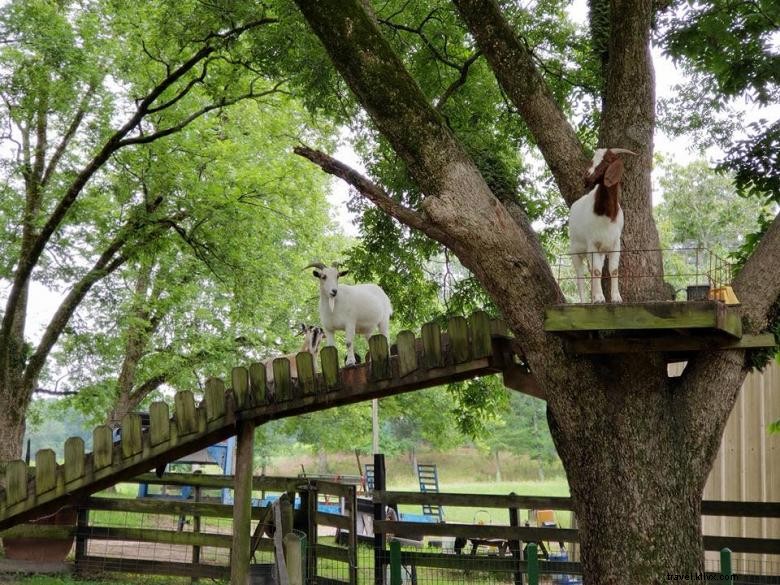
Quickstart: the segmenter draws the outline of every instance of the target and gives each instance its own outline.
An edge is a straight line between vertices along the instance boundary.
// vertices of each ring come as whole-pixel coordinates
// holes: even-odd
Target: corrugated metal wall
[[[761,501],[780,502],[780,434],[768,434],[768,424],[780,418],[780,365],[773,361],[762,373],[751,373],[746,379],[727,424],[719,452],[704,492],[704,500]],[[703,534],[715,535],[772,538],[780,538],[780,519],[710,517],[703,516]],[[741,554],[735,555],[734,569],[740,573],[757,574],[780,571],[780,550],[778,555]],[[717,555],[708,553],[707,557],[714,559]]]

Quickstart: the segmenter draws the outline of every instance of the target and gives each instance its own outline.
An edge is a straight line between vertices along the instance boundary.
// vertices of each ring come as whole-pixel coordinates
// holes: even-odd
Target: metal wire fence
[[[619,281],[661,279],[666,283],[669,294],[668,300],[693,300],[706,299],[710,290],[717,290],[730,285],[734,276],[734,265],[709,249],[698,247],[680,247],[665,249],[630,250],[619,250],[621,261]],[[578,290],[578,278],[575,268],[577,258],[581,257],[584,262],[584,275],[581,282],[585,292],[584,302],[593,302],[590,268],[596,267],[606,276],[606,266],[594,266],[598,261],[613,252],[597,253],[593,252],[584,254],[565,254],[558,256],[551,267],[554,275],[568,302],[580,302]],[[659,255],[663,258],[659,270],[657,259]]]

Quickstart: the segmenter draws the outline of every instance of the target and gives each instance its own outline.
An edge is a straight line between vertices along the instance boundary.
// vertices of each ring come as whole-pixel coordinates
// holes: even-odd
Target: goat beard
[[[329,305],[331,312],[333,312],[335,307],[335,303],[336,301],[335,297],[330,297],[328,300]]]

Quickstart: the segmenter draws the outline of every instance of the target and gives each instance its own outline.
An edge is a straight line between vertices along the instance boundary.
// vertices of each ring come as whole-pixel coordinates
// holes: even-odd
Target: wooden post
[[[301,501],[302,507],[306,504],[307,525],[307,575],[310,580],[316,580],[317,576],[317,521],[316,517],[317,513],[318,493],[318,489],[316,481],[310,481],[306,495],[307,497],[306,502]]]
[[[386,537],[384,533],[380,533],[376,531],[377,521],[384,520],[384,504],[380,502],[374,502],[374,522],[375,530],[374,545],[375,549],[374,571],[375,575],[374,582],[377,585],[386,585],[385,573],[386,559],[385,549],[386,545]],[[385,463],[384,454],[378,453],[374,453],[374,471],[375,475],[374,486],[374,491],[382,491],[386,490],[386,484]]]
[[[89,519],[89,509],[85,507],[79,507],[77,513],[77,522],[75,540],[75,573],[82,576],[85,572],[85,568],[83,565],[83,559],[86,555],[87,549],[87,538]]]
[[[233,525],[233,543],[231,553],[231,585],[248,585],[251,539],[251,507],[254,433],[255,427],[253,421],[241,421],[238,425],[234,490]]]
[[[527,550],[528,554],[527,564],[528,568],[528,581],[529,585],[539,585],[539,576],[538,553],[538,544],[533,542],[528,544]]]
[[[349,495],[349,499],[351,512],[350,517],[349,540],[348,548],[349,568],[349,581],[350,585],[358,585],[357,548],[357,517],[358,513],[357,492],[357,486],[350,486]]]
[[[192,558],[193,569],[196,569],[200,563],[200,557],[201,547],[198,545],[193,545]],[[193,533],[200,533],[201,529],[201,516],[196,513],[193,517]],[[202,488],[199,484],[194,487],[194,502],[201,502],[201,492]],[[191,579],[192,584],[198,582],[198,578],[193,576]],[[198,470],[194,473],[200,473]]]
[[[522,552],[521,541],[513,539],[509,543],[509,547],[513,561],[514,569],[514,585],[523,585],[523,578],[520,566],[522,559]],[[512,506],[509,510],[509,522],[511,527],[519,527],[519,510]],[[513,491],[509,496],[515,496],[516,495]]]

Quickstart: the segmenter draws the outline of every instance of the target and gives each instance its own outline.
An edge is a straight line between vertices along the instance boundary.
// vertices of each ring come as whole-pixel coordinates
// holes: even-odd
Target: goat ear
[[[604,185],[608,188],[619,183],[622,178],[624,167],[622,160],[617,158],[609,164],[604,174]]]
[[[349,274],[349,270],[339,271],[338,276],[340,277],[347,276],[345,275]]]
[[[315,278],[321,278],[321,275],[319,271],[315,270],[314,269],[312,273]]]

